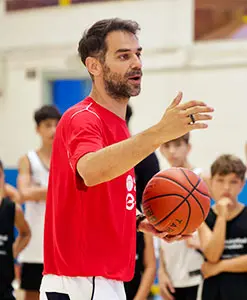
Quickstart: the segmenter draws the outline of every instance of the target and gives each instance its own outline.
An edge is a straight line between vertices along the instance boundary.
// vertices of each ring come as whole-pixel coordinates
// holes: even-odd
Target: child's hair
[[[3,164],[1,160],[0,161],[0,170],[3,170]]]
[[[55,119],[59,121],[61,117],[61,115],[57,108],[55,106],[51,105],[45,105],[38,109],[39,110],[35,111],[34,118],[37,125],[38,126],[43,121],[49,119]]]
[[[242,180],[244,180],[245,179],[246,167],[244,163],[243,163],[241,159],[233,155],[227,154],[218,157],[211,166],[211,175],[212,177],[216,175],[216,174],[221,175],[227,175],[232,173],[236,174],[236,176]]]

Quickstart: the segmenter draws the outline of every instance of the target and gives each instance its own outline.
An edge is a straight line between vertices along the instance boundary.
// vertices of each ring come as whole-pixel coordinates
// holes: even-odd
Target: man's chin
[[[140,94],[141,90],[141,88],[137,89],[139,90],[135,90],[131,92],[130,96],[133,97],[138,96]]]

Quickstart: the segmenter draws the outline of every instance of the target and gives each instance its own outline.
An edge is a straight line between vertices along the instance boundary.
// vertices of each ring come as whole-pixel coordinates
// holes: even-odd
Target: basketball
[[[210,207],[210,198],[208,189],[206,183],[197,175],[188,169],[182,168],[171,168],[166,170],[161,171],[154,175],[147,185],[144,191],[142,200],[143,210],[148,220],[157,230],[162,232],[165,231],[172,235],[182,235],[191,234],[198,228],[208,215]]]

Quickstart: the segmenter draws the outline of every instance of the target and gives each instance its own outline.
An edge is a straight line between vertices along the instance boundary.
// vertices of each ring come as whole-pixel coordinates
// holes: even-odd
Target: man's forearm
[[[165,138],[161,139],[161,134],[158,129],[158,125],[151,128],[139,134],[121,142],[112,145],[93,153],[90,153],[78,161],[77,166],[77,170],[87,186],[93,186],[113,179],[123,174],[132,168],[150,154],[158,148]]]
[[[190,115],[193,114],[197,120],[208,120],[212,119],[212,116],[204,113],[213,112],[213,108],[206,106],[202,101],[190,101],[184,104],[180,104],[182,97],[182,93],[179,93],[167,109],[161,120],[155,125],[131,138],[118,143],[116,143],[93,153],[89,153],[80,158],[77,164],[76,168],[79,174],[83,179],[85,184],[88,186],[92,186],[109,181],[120,176],[132,168],[154,151],[163,143],[167,142],[185,134],[191,130],[207,128],[208,125],[202,122],[194,122],[192,125]]]

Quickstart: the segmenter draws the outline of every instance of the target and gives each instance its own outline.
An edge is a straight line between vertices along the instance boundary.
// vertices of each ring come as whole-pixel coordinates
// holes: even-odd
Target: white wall
[[[148,55],[143,57],[145,68],[141,95],[131,101],[135,114],[131,126],[133,133],[137,133],[158,121],[166,108],[179,90],[184,91],[184,100],[197,99],[205,101],[215,108],[214,119],[207,130],[192,133],[193,150],[191,154],[191,159],[194,164],[207,168],[216,155],[225,152],[235,153],[243,158],[243,150],[245,139],[246,117],[246,86],[247,70],[246,43],[240,43],[235,46],[231,44],[224,44],[224,50],[218,50],[223,45],[208,45],[191,47],[177,53],[170,53],[158,56]],[[8,165],[15,166],[17,158],[27,150],[39,144],[34,129],[32,118],[33,111],[45,101],[43,97],[43,74],[55,70],[63,72],[68,70],[66,61],[62,57],[71,57],[70,49],[66,49],[61,57],[56,57],[56,52],[50,51],[45,53],[42,60],[34,55],[18,54],[9,55],[7,67],[8,71],[6,95],[0,103],[0,134],[1,138],[0,157],[3,157]],[[26,79],[25,70],[31,67],[35,67],[38,75],[35,79]],[[85,76],[85,70],[81,67],[80,76]],[[71,72],[78,76],[78,70]],[[162,65],[167,62],[167,69]],[[162,166],[166,166],[163,160]],[[207,52],[208,56],[204,57]],[[217,58],[219,54],[221,58]]]
[[[173,66],[168,64],[159,71],[155,71],[147,70],[143,82],[143,88],[141,96],[136,99],[131,100],[135,113],[135,117],[131,125],[132,131],[136,133],[148,127],[156,120],[160,119],[165,109],[175,96],[177,91],[183,91],[184,95],[184,101],[191,100],[200,100],[204,101],[215,108],[214,119],[210,122],[208,130],[197,131],[193,132],[191,141],[193,145],[191,153],[191,160],[194,165],[208,169],[212,161],[219,155],[226,152],[235,154],[245,160],[244,149],[244,145],[247,140],[246,135],[246,127],[247,123],[246,112],[247,108],[246,93],[247,63],[247,41],[225,41],[223,42],[218,42],[197,44],[182,50],[176,54],[170,55],[170,61],[174,62]],[[157,151],[159,155],[162,167],[167,167],[167,164]],[[168,54],[165,61],[169,61]]]
[[[34,123],[32,119],[33,111],[46,101],[44,91],[44,77],[54,72],[78,76],[86,76],[85,70],[78,61],[76,55],[77,42],[84,28],[99,18],[115,16],[133,18],[140,22],[142,28],[141,43],[148,50],[144,52],[144,72],[143,87],[141,95],[131,100],[135,113],[131,126],[134,134],[158,121],[167,106],[179,90],[184,91],[184,100],[195,99],[201,99],[212,105],[216,110],[212,121],[208,130],[193,133],[192,137],[193,147],[191,158],[194,164],[207,168],[216,155],[223,152],[231,152],[243,157],[243,147],[245,140],[245,119],[246,103],[245,99],[246,91],[245,84],[247,72],[247,42],[239,43],[233,42],[192,45],[192,0],[140,1],[136,0],[117,3],[99,4],[90,4],[83,6],[76,6],[69,8],[57,8],[40,10],[34,13],[30,12],[6,15],[0,10],[0,44],[1,58],[4,63],[2,81],[0,75],[0,88],[4,87],[4,97],[0,97],[0,135],[1,139],[0,156],[8,167],[14,167],[19,157],[29,149],[38,146],[38,140],[35,134]],[[36,69],[37,76],[34,80],[26,78],[25,73],[28,68]]]
[[[24,47],[43,46],[76,45],[83,31],[94,22],[104,18],[118,17],[137,20],[140,24],[142,28],[141,38],[143,45],[146,49],[163,48],[168,45],[173,47],[190,44],[193,36],[193,27],[191,21],[193,15],[192,0],[134,0],[130,1],[122,1],[76,5],[65,7],[58,7],[39,9],[36,11],[28,11],[8,14],[3,11],[3,1],[0,1],[0,50],[4,49]]]
[[[33,56],[29,53],[25,54],[12,54],[7,56],[5,79],[4,97],[0,99],[0,133],[1,139],[0,156],[8,167],[15,167],[18,159],[22,155],[28,150],[39,145],[39,141],[35,132],[35,124],[33,120],[33,112],[48,100],[44,98],[44,70],[49,71],[50,69],[58,71],[65,70],[65,60],[62,55],[62,51],[60,51],[61,57],[56,57],[56,53],[50,52],[46,55],[48,53],[43,53],[43,57]],[[35,69],[37,75],[34,79],[26,77],[26,69]],[[65,55],[69,55],[67,51]]]
[[[176,91],[181,90],[184,94],[184,100],[200,100],[204,101],[215,108],[214,119],[210,122],[208,130],[194,131],[191,135],[192,149],[190,157],[191,162],[195,165],[208,169],[212,161],[219,155],[223,153],[232,153],[238,155],[244,159],[244,144],[246,140],[246,133],[247,123],[246,112],[247,108],[246,99],[246,88],[247,66],[241,68],[203,69],[168,71],[161,72],[158,74],[149,73],[144,78],[142,95],[136,99],[131,100],[135,116],[131,124],[132,132],[138,132],[153,124],[154,120],[159,120],[172,99],[176,96]],[[167,167],[166,162],[161,158],[161,167]]]
[[[5,13],[3,6],[3,1],[0,1],[0,59],[5,64],[0,64],[0,87],[4,92],[4,96],[0,98],[0,132],[1,140],[0,155],[8,166],[15,166],[19,157],[29,149],[38,146],[38,140],[35,134],[32,116],[34,110],[46,101],[44,91],[44,74],[50,73],[69,72],[85,76],[85,71],[78,61],[76,54],[77,44],[83,31],[94,22],[102,18],[119,17],[138,20],[142,28],[140,38],[142,45],[147,52],[162,51],[163,48],[175,48],[191,44],[193,33],[192,25],[190,21],[192,17],[192,0],[134,0],[126,1],[99,3],[49,8],[13,13]],[[38,76],[34,79],[27,79],[25,73],[28,68],[36,70]],[[169,30],[172,23],[173,31]]]

